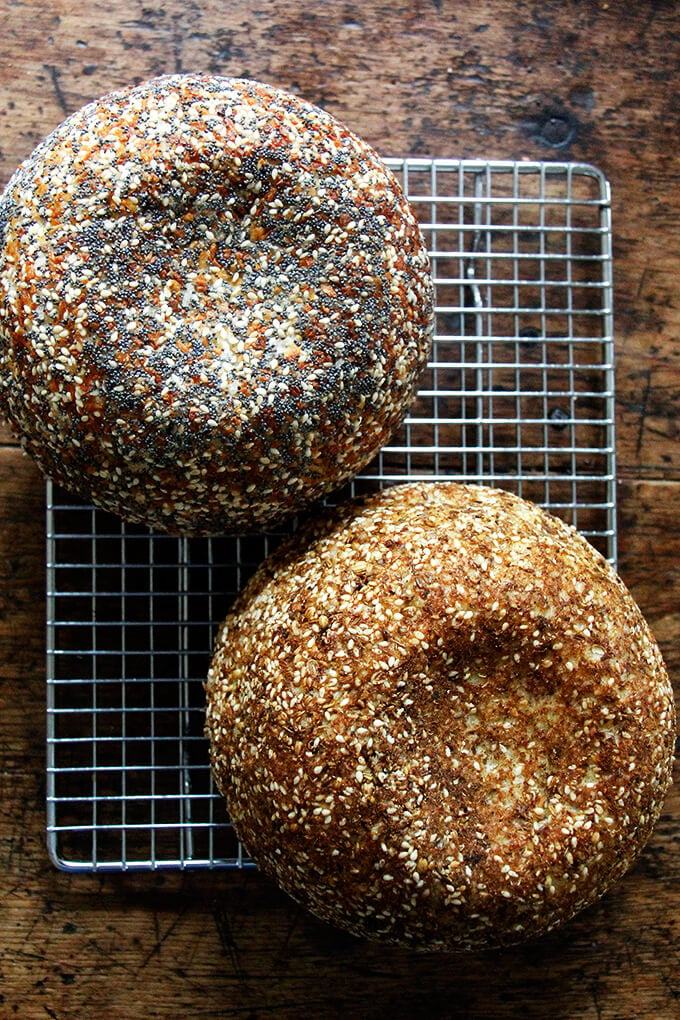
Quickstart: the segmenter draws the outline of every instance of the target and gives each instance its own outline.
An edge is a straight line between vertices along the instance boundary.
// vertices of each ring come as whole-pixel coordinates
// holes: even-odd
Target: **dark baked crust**
[[[251,854],[287,891],[317,914],[357,934],[427,948],[455,948],[515,943],[547,931],[593,901],[629,867],[650,834],[670,780],[674,730],[672,691],[657,646],[633,599],[604,559],[569,526],[509,493],[473,486],[425,483],[401,486],[322,518],[294,537],[260,569],[222,625],[207,685],[207,723],[214,773],[238,832]]]
[[[417,223],[395,180],[373,150],[326,113],[295,96],[255,81],[175,74],[107,95],[66,119],[18,170],[0,199],[0,409],[44,472],[107,509],[166,530],[203,533],[263,529],[329,491],[367,463],[402,419],[430,350],[432,287],[427,254]]]

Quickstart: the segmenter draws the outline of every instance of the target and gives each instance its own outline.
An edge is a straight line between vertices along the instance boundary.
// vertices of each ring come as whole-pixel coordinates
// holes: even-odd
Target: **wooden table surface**
[[[0,187],[43,135],[86,101],[113,88],[167,71],[200,70],[266,79],[325,107],[385,154],[580,160],[598,164],[613,184],[620,570],[656,633],[677,688],[680,677],[680,448],[680,11],[673,0],[549,2],[506,0],[457,3],[442,0],[341,2],[174,0],[92,0],[1,0],[0,13]],[[288,1017],[594,1018],[680,1018],[680,795],[674,787],[652,840],[635,868],[600,902],[561,931],[529,947],[462,957],[419,955],[358,942],[305,915],[257,873],[175,873],[96,877],[60,873],[49,863],[45,848],[44,546],[43,482],[4,428],[0,441],[0,1016],[25,1018]]]

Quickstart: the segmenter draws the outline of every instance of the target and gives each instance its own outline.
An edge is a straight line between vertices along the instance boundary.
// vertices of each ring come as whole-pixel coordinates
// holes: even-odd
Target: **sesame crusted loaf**
[[[213,771],[238,833],[251,854],[291,895],[321,917],[362,936],[429,949],[457,949],[518,943],[549,930],[598,898],[629,867],[651,833],[669,783],[675,722],[671,687],[657,646],[636,604],[610,566],[575,530],[525,500],[495,489],[446,483],[402,485],[314,521],[280,548],[249,583],[220,629],[207,684],[207,723]]]
[[[0,409],[45,473],[108,510],[164,530],[189,533],[261,530],[328,492],[365,465],[401,421],[430,348],[433,291],[426,249],[414,217],[395,179],[372,149],[327,113],[281,90],[254,81],[174,74],[116,92],[86,106],[59,126],[14,174],[0,200]]]

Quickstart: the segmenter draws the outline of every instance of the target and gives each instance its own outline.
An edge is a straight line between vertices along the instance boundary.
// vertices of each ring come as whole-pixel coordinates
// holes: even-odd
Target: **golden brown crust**
[[[199,75],[170,75],[110,94],[74,113],[19,168],[0,197],[0,410],[45,473],[107,509],[164,530],[205,533],[264,529],[318,498],[361,469],[384,444],[403,417],[431,348],[433,287],[426,247],[413,214],[395,179],[373,150],[328,114],[293,95],[255,81]]]
[[[602,557],[570,527],[515,496],[486,487],[425,483],[396,487],[361,504],[348,505],[295,535],[255,576],[222,626],[207,686],[207,723],[214,773],[240,837],[254,857],[286,890],[317,914],[358,934],[431,949],[514,943],[548,930],[591,902],[627,869],[649,836],[670,780],[674,727],[672,692],[658,649],[632,597]]]

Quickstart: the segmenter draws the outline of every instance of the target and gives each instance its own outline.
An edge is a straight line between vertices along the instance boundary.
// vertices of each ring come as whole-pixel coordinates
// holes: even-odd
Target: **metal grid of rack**
[[[414,479],[463,480],[506,487],[542,505],[574,525],[614,564],[616,557],[611,231],[609,185],[597,168],[575,164],[410,159],[389,161],[417,213],[430,250],[436,287],[436,325],[432,356],[407,420],[368,468],[337,494],[339,498]],[[242,867],[248,865],[211,782],[203,726],[203,686],[215,629],[237,591],[282,536],[278,533],[240,538],[186,539],[149,532],[80,502],[47,484],[47,833],[50,856],[59,867],[74,870],[186,867]]]

